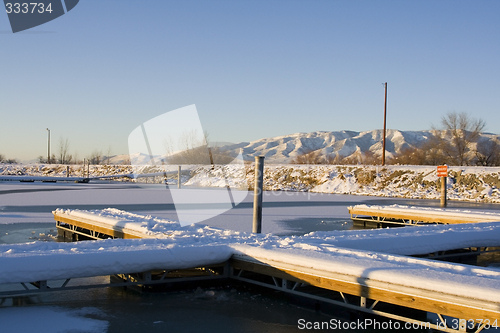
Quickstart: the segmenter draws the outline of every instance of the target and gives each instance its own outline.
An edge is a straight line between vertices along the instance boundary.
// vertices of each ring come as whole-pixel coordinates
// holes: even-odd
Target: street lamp
[[[48,151],[47,155],[48,153],[47,158],[48,156],[47,160],[47,163],[50,164],[50,129],[48,128],[45,129],[48,131],[48,146],[47,151]]]
[[[387,82],[385,82],[384,85],[385,90],[384,107],[384,117],[383,136],[383,141],[382,160],[382,166],[386,165],[385,164],[385,160],[386,140],[386,124],[387,104]]]

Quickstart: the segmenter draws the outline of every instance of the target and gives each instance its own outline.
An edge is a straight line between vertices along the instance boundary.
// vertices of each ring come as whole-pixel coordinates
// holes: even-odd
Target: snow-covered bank
[[[306,165],[282,165],[266,164],[264,174],[264,189],[271,191],[306,191],[324,193],[346,194],[423,199],[438,199],[440,195],[440,186],[435,166],[392,166]],[[452,200],[500,203],[500,167],[449,167],[448,190],[448,198]],[[183,166],[183,181],[185,186],[215,187],[252,188],[254,177],[253,165],[249,165]],[[56,165],[0,165],[0,175],[66,176],[66,166]],[[134,172],[131,166],[90,166],[90,176],[129,174]],[[80,176],[83,172],[79,166],[71,166],[71,175]],[[150,166],[140,172],[159,172],[164,170]],[[170,183],[175,183],[176,176],[172,174]],[[155,177],[157,182],[163,181],[163,177]]]
[[[436,173],[436,166],[346,166],[324,165],[279,165],[267,164],[264,170],[264,190],[277,191],[306,191],[322,193],[348,194],[419,199],[440,199],[440,182]],[[448,198],[453,200],[500,203],[500,167],[449,167],[448,190]],[[220,186],[210,180],[220,176],[215,173],[220,171],[223,167],[217,165],[214,171],[211,167],[199,167],[193,171],[193,176],[185,185],[210,186]],[[246,181],[251,187],[254,177],[254,171],[252,166],[246,166]],[[231,174],[231,166],[225,166],[226,172]]]

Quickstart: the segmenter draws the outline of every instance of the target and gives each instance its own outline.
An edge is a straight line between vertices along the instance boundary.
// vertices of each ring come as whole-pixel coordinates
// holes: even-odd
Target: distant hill
[[[251,142],[243,142],[238,144],[221,147],[235,156],[241,148],[243,151],[244,158],[248,160],[256,156],[265,156],[267,162],[276,163],[288,163],[297,156],[307,152],[320,150],[325,155],[338,154],[344,157],[348,157],[369,151],[377,156],[381,156],[382,152],[382,144],[383,130],[363,131],[365,132],[347,131],[333,131],[335,132],[322,131],[307,133],[299,133],[271,138],[262,139]],[[406,148],[417,147],[433,136],[432,131],[411,131],[387,130],[386,155],[389,159],[394,153],[399,153]],[[499,135],[483,133],[480,140],[492,140],[492,138],[499,138]]]
[[[288,135],[262,139],[250,142],[243,142],[236,144],[215,144],[222,150],[226,151],[235,157],[242,148],[244,160],[253,160],[254,156],[266,156],[266,163],[288,163],[300,154],[319,150],[324,155],[339,155],[343,157],[351,157],[371,151],[375,156],[382,156],[382,130],[376,130],[360,132],[343,130],[345,131],[320,131],[308,133],[297,133]],[[418,147],[433,136],[432,131],[404,131],[387,129],[386,157],[389,158],[407,148]],[[116,155],[109,158],[109,164],[119,165],[129,161],[129,155]],[[141,154],[137,154],[131,158],[140,164],[147,164],[149,156]],[[489,141],[495,138],[500,139],[499,135],[487,133],[483,133],[480,140]],[[167,159],[164,155],[162,158]]]

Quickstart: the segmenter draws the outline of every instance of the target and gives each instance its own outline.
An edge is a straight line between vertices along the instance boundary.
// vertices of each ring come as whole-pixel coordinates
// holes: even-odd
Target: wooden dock
[[[414,226],[426,224],[455,224],[468,223],[491,222],[496,222],[500,221],[500,214],[486,213],[481,213],[452,209],[438,209],[421,207],[395,206],[356,205],[356,206],[347,207],[352,220],[356,223],[362,224],[365,226],[374,226],[381,227],[385,225],[414,225]]]
[[[343,273],[335,270],[335,262],[329,262],[330,270],[316,269],[306,262],[311,260],[304,257],[304,265],[299,265],[289,262],[272,253],[267,253],[263,250],[261,255],[254,255],[250,256],[242,254],[233,255],[230,263],[233,270],[230,276],[235,279],[259,285],[297,295],[360,311],[410,323],[420,323],[425,320],[427,313],[434,313],[443,321],[444,316],[456,318],[462,323],[466,324],[479,318],[487,320],[491,323],[500,321],[500,298],[496,301],[488,301],[477,298],[460,297],[444,291],[437,291],[428,289],[410,277],[400,283],[388,282]],[[454,330],[450,327],[441,327],[429,323],[429,328],[450,332],[465,331],[465,325]],[[478,287],[473,285],[463,285],[462,288],[473,288]],[[482,326],[477,324],[476,329],[480,331]]]
[[[313,252],[315,256],[309,256],[306,250],[275,250],[246,245],[229,245],[233,254],[229,261],[220,263],[213,269],[214,262],[195,269],[194,281],[217,279],[232,279],[265,287],[313,300],[321,304],[331,304],[412,324],[426,323],[425,327],[448,332],[465,332],[472,322],[476,333],[485,328],[487,323],[500,325],[500,278],[490,274],[473,276],[463,275],[460,270],[442,269],[440,265],[453,266],[453,264],[434,262],[431,266],[428,259],[411,258],[408,268],[387,260],[386,266],[380,266],[384,254],[370,253],[378,256],[377,260],[366,259],[366,252],[332,247],[329,252],[339,251],[337,256]],[[100,221],[97,215],[95,219],[81,217],[58,211],[53,213],[61,235],[70,240],[112,238],[143,238],[150,237],[117,220],[114,224]],[[24,287],[15,295],[52,291],[93,287],[138,285],[145,286],[186,281],[194,276],[182,276],[182,272],[159,266],[145,272],[131,272],[113,273],[119,282],[93,286],[67,286],[71,276],[63,277],[67,280],[62,285],[48,288],[49,279],[40,281],[18,281]],[[434,313],[442,322],[448,317],[448,326],[438,325],[427,321],[427,313]],[[347,272],[341,253],[351,253],[351,264],[355,269]],[[414,277],[415,264],[424,267],[425,275]],[[100,275],[111,270],[113,265],[102,265]],[[456,318],[460,325],[455,327],[450,324],[449,317]],[[437,288],[436,283],[444,286],[449,283],[454,286],[453,290],[445,287]],[[0,299],[14,293],[0,293]],[[432,279],[426,280],[427,272],[432,272]],[[409,257],[399,256],[401,263]],[[397,280],[384,278],[398,275]],[[78,258],[85,261],[83,253]],[[50,260],[50,252],[44,260]],[[124,260],[128,254],[123,252]],[[72,247],[79,248],[77,243]],[[58,274],[59,281],[63,278]]]
[[[128,239],[149,238],[145,234],[127,227],[118,223],[114,224],[104,223],[86,217],[72,216],[55,210],[53,213],[58,232],[58,236],[68,241],[107,239],[112,238]]]

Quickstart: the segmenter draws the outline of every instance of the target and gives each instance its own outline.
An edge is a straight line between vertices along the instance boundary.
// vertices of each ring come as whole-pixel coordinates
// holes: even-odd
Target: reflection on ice
[[[109,325],[107,321],[100,319],[96,319],[104,315],[96,308],[88,307],[77,309],[71,309],[59,307],[45,306],[39,306],[35,307],[16,307],[0,308],[0,320],[2,328],[11,333],[23,332],[51,333],[55,333],[72,331],[84,333],[95,333],[106,332]]]

